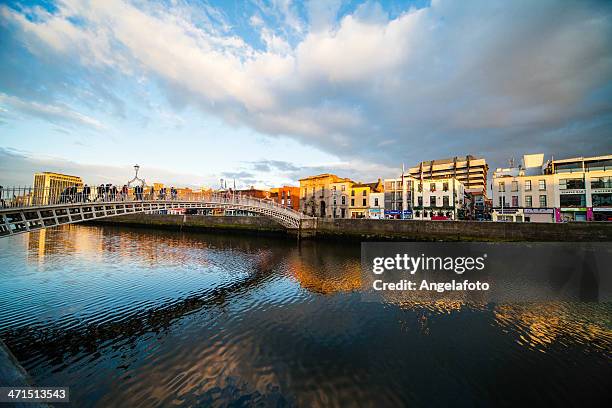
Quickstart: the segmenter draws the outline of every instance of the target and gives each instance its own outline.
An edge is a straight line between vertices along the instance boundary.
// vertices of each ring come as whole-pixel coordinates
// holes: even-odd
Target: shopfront
[[[561,222],[566,222],[579,221],[577,222],[587,221],[587,207],[582,207],[568,208],[560,207]]]
[[[612,222],[612,206],[610,207],[599,207],[595,208],[595,207],[592,209],[593,213],[593,221],[603,221]]]
[[[493,209],[493,221],[512,222],[524,222],[524,214],[522,209],[511,209],[507,208],[501,209]]]
[[[383,213],[382,209],[378,208],[371,208],[368,210],[369,214],[369,218],[374,219],[382,219],[383,217]]]
[[[543,223],[554,223],[554,208],[527,208],[523,210],[524,216],[524,222]]]
[[[384,210],[384,214],[386,219],[399,219],[401,214],[400,215],[400,210]]]

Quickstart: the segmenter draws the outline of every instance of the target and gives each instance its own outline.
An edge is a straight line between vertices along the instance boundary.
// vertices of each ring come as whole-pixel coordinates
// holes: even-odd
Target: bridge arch
[[[182,199],[129,201],[77,202],[46,205],[24,205],[12,208],[0,208],[0,237],[4,237],[56,226],[135,213],[145,213],[174,208],[223,209],[242,210],[251,212],[274,219],[281,225],[290,230],[299,230],[302,224],[302,220],[311,218],[291,209],[281,206],[274,202],[246,197],[223,197],[211,196],[210,198],[199,200]]]

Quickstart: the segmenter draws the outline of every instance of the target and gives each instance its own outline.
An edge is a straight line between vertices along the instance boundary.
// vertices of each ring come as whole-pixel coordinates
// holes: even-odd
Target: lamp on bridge
[[[137,163],[135,166],[134,164],[135,176],[135,177],[129,181],[128,182],[128,187],[131,187],[136,184],[140,184],[143,188],[146,184],[145,180],[138,177],[138,172],[140,168],[140,167]]]

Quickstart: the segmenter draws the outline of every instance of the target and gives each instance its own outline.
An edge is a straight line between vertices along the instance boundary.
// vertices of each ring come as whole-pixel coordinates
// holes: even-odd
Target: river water
[[[477,305],[458,302],[437,302],[410,304],[364,302],[360,294],[360,244],[303,241],[247,236],[202,234],[100,226],[69,226],[0,239],[0,335],[38,385],[70,386],[71,405],[80,407],[227,406],[471,406],[602,405],[612,388],[612,304],[573,302],[494,304]]]

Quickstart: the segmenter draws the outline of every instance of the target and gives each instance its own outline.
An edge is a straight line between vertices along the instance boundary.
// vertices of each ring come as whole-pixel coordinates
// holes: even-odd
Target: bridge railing
[[[124,189],[117,186],[108,185],[100,186],[86,186],[58,188],[47,187],[43,188],[23,187],[0,187],[0,209],[39,207],[87,203],[148,202],[165,202],[170,201],[197,202],[227,205],[234,204],[242,206],[251,206],[259,208],[268,208],[297,218],[308,218],[303,214],[288,207],[283,206],[270,199],[262,199],[229,192],[201,192],[182,189],[174,189],[156,190],[146,187],[141,191],[131,188]]]

